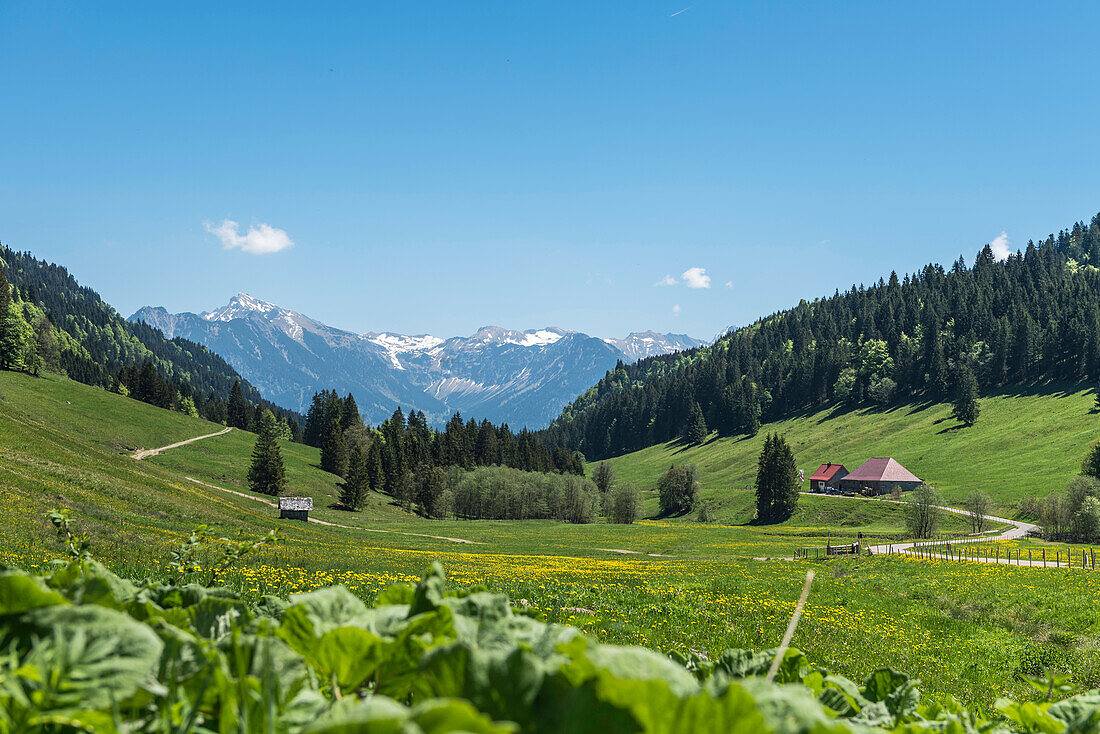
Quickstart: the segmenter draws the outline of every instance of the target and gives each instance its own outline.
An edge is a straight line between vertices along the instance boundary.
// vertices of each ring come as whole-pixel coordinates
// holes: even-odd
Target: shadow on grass
[[[950,405],[952,398],[949,394],[938,399],[926,395],[916,395],[897,400],[885,405],[879,405],[866,401],[856,404],[837,404],[816,420],[818,424],[854,413],[864,415],[887,414],[906,409],[911,416],[939,405]],[[1019,397],[1052,397],[1065,398],[1081,392],[1090,390],[1095,394],[1100,395],[1100,390],[1088,382],[1052,382],[1007,385],[995,389],[983,391],[978,398]],[[786,418],[793,419],[814,415],[822,410],[822,406],[815,406],[790,413]],[[1089,414],[1100,414],[1100,404],[1091,409]],[[936,424],[946,419],[936,419]]]

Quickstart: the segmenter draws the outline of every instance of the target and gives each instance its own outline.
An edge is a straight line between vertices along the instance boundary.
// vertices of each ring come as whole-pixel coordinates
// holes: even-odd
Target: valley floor
[[[51,376],[40,379],[0,372],[0,562],[38,568],[59,554],[41,514],[51,507],[70,507],[78,525],[91,534],[95,556],[123,575],[141,578],[165,576],[169,550],[201,523],[229,536],[279,529],[285,542],[251,558],[227,580],[250,596],[291,593],[340,582],[367,599],[392,582],[416,578],[433,558],[442,561],[456,586],[483,585],[525,601],[548,619],[571,622],[604,641],[638,643],[662,650],[687,648],[711,654],[727,647],[771,647],[779,642],[807,568],[817,569],[817,580],[793,643],[818,663],[855,678],[888,664],[923,678],[923,688],[989,707],[999,695],[1028,696],[1019,673],[1040,673],[1047,667],[1072,670],[1078,687],[1100,686],[1099,575],[1094,571],[1020,568],[953,561],[924,561],[898,556],[807,561],[755,560],[793,555],[794,548],[857,535],[899,538],[903,531],[899,508],[890,504],[806,497],[791,522],[773,526],[737,525],[736,518],[752,501],[748,491],[726,489],[724,524],[704,524],[683,520],[573,526],[544,522],[425,521],[406,514],[378,494],[360,514],[333,509],[337,479],[317,469],[317,450],[296,444],[282,444],[293,493],[314,496],[317,518],[340,526],[277,520],[274,509],[249,497],[244,478],[254,437],[237,430],[135,461],[132,452],[218,432],[220,427]],[[1055,415],[1078,410],[1081,396],[1046,396]],[[621,460],[617,465],[648,492],[649,475]],[[717,493],[720,481],[705,464],[708,492]],[[730,477],[745,471],[731,460]]]

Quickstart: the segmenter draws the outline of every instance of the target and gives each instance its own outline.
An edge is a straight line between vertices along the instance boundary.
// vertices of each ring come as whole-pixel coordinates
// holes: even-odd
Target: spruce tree
[[[340,502],[345,509],[356,511],[361,510],[366,498],[369,487],[367,464],[367,455],[364,451],[361,444],[355,443],[348,455],[347,472],[341,489]]]
[[[1081,474],[1100,479],[1100,440],[1092,442],[1082,463]]]
[[[249,413],[248,406],[244,399],[240,381],[236,380],[231,390],[227,406],[227,425],[231,427],[247,430],[249,426]]]
[[[52,326],[45,314],[39,314],[36,318],[34,323],[36,347],[43,368],[51,372],[60,372],[60,347]]]
[[[759,410],[755,395],[755,389],[751,383],[747,383],[740,393],[740,400],[738,408],[738,421],[741,432],[748,436],[753,437],[759,432],[760,424]]]
[[[265,421],[261,425],[252,455],[252,460],[248,475],[249,486],[253,491],[272,496],[279,496],[285,488],[285,472],[279,447],[274,434],[274,427],[271,422]]]
[[[346,431],[355,426],[360,426],[364,424],[353,395],[350,393],[342,400],[341,411],[341,428]]]
[[[972,426],[976,421],[981,410],[977,399],[978,393],[977,382],[973,372],[967,364],[959,365],[956,381],[956,397],[954,402],[953,417],[968,426]]]
[[[792,516],[798,504],[800,487],[797,466],[792,450],[784,437],[776,434],[773,443],[773,466],[774,476],[772,509],[771,516],[777,520],[786,520]]]
[[[943,342],[937,325],[935,329],[930,336],[928,386],[933,395],[940,397],[945,396],[948,391],[948,371],[945,358]]]
[[[17,362],[19,356],[16,350],[15,328],[10,316],[11,304],[10,288],[4,270],[0,267],[0,368],[10,368]]]
[[[343,477],[347,470],[348,461],[346,444],[343,432],[337,415],[332,415],[325,427],[322,435],[320,464],[323,470]]]
[[[766,520],[770,518],[771,509],[773,501],[773,488],[771,480],[773,461],[773,439],[772,434],[767,434],[758,460],[758,469],[756,483],[756,497],[757,519]]]
[[[376,438],[371,444],[367,457],[367,464],[366,468],[368,483],[371,490],[378,491],[382,490],[384,481],[383,470],[382,454],[380,441]]]
[[[785,520],[792,515],[797,506],[799,495],[799,486],[797,468],[791,449],[784,438],[777,433],[766,436],[764,447],[759,458],[756,490],[757,498],[757,515],[760,520],[772,522]]]
[[[690,445],[700,445],[705,442],[708,434],[707,426],[701,409],[698,402],[692,401],[684,431],[682,436],[684,441]]]

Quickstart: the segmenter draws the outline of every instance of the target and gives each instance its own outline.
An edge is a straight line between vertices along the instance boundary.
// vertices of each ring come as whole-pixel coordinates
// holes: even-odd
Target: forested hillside
[[[548,443],[584,452],[589,459],[618,455],[683,436],[695,441],[709,429],[725,435],[756,434],[761,420],[775,420],[796,411],[836,402],[857,404],[871,401],[883,403],[916,396],[937,402],[951,397],[956,383],[974,376],[982,389],[1055,380],[1100,380],[1100,213],[1090,223],[1080,222],[999,262],[987,245],[970,268],[961,257],[949,270],[935,264],[899,279],[895,272],[870,287],[860,286],[771,315],[729,334],[711,346],[619,366],[569,406],[542,436]]]
[[[31,254],[0,246],[0,269],[11,286],[10,304],[13,340],[10,352],[26,352],[27,358],[4,366],[33,371],[44,369],[59,371],[82,383],[121,391],[161,407],[194,410],[213,421],[225,422],[234,409],[246,415],[235,423],[247,428],[258,409],[269,408],[290,426],[301,425],[302,417],[262,399],[259,393],[220,357],[199,344],[182,339],[166,339],[161,332],[146,325],[126,321],[92,289],[80,285],[65,268],[34,258]],[[17,348],[14,341],[25,340],[27,349]]]

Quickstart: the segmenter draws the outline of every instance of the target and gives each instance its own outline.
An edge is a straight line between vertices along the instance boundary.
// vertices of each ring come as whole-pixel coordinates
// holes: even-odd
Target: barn
[[[893,458],[870,458],[840,481],[841,490],[858,492],[863,494],[876,495],[888,494],[896,488],[902,491],[910,491],[922,484],[922,480],[913,474]]]
[[[830,462],[819,466],[818,468],[810,478],[810,492],[823,493],[830,489],[840,490],[840,481],[849,474],[845,467],[841,464],[835,464]]]

